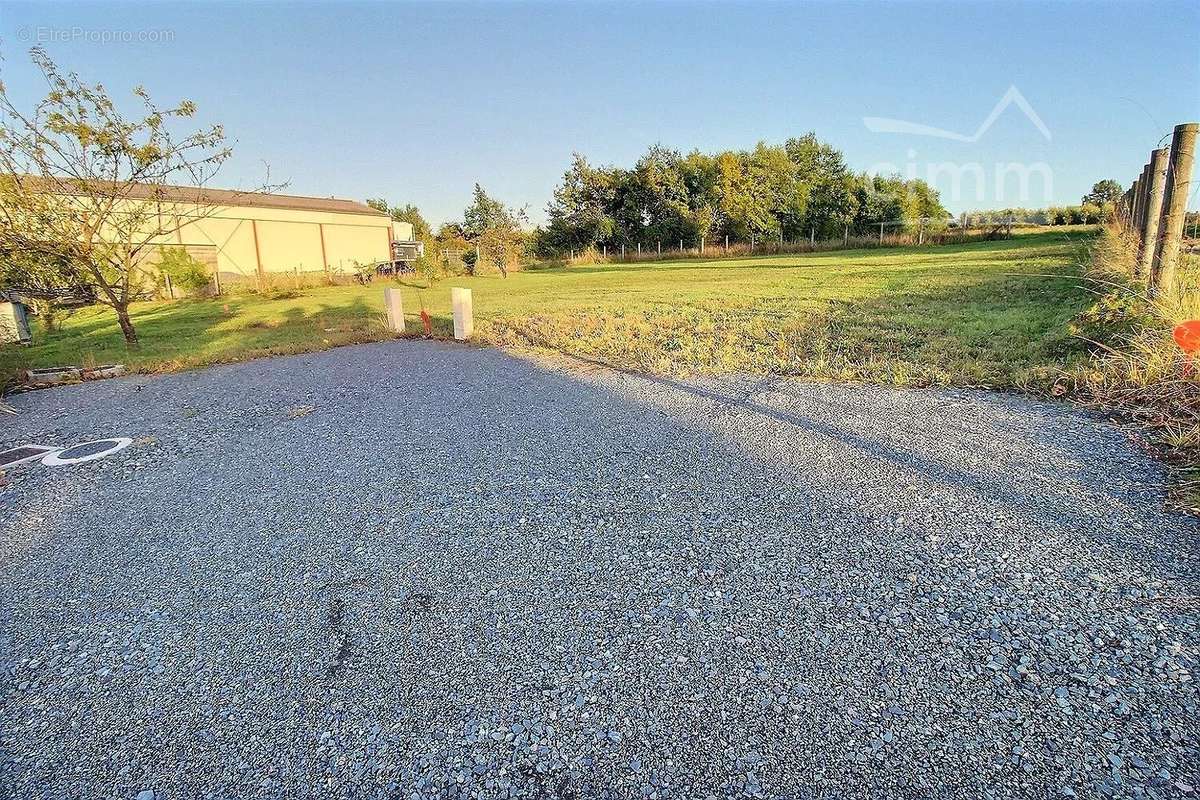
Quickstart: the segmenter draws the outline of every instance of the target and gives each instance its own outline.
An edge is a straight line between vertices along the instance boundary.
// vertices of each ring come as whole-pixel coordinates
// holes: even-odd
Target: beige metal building
[[[388,215],[352,200],[203,189],[204,201],[213,207],[200,219],[182,224],[173,237],[196,259],[219,271],[222,280],[251,279],[260,274],[327,272],[333,274],[353,272],[358,266],[391,260],[392,241],[412,240],[413,232],[411,224],[392,221]],[[196,196],[196,188],[178,188],[177,203]],[[175,187],[146,187],[147,194],[154,191],[158,198]]]

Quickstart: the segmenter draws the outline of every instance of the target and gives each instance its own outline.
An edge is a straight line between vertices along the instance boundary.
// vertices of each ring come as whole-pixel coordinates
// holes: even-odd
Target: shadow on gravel
[[[785,377],[772,377],[758,380],[745,392],[731,394],[667,377],[620,369],[602,361],[571,355],[570,359],[618,372],[715,403],[725,409],[741,409],[831,440],[855,449],[867,456],[922,475],[947,488],[966,488],[982,497],[1003,505],[1014,514],[1026,516],[1033,520],[1055,517],[1070,519],[1072,511],[1061,507],[1062,497],[1056,493],[1027,491],[1012,481],[998,481],[992,476],[965,471],[910,450],[899,449],[890,443],[803,415],[774,408],[753,399],[786,381]],[[1119,546],[1125,555],[1145,564],[1161,562],[1160,546],[1142,537],[1132,535],[1116,542],[1108,533],[1099,533],[1093,528],[1082,530],[1075,528],[1078,535],[1090,537],[1101,547]],[[1088,455],[1078,454],[1089,465],[1075,477],[1094,491],[1103,493],[1121,505],[1129,505],[1131,500],[1114,485],[1103,480],[1104,465]],[[1190,574],[1190,566],[1200,560],[1200,534],[1182,542],[1189,557],[1179,563],[1179,574]],[[1024,473],[1012,473],[1014,477],[1029,475],[1037,465],[1028,463]]]
[[[1086,462],[1100,451],[1124,458],[1128,446],[1095,430],[1070,440],[1049,413],[1019,424],[1021,434],[1056,450],[1060,479],[1110,494],[1115,521],[1061,487],[1025,480],[1020,455],[999,442],[1005,415],[988,417],[998,437],[960,427],[940,432],[937,400],[900,404],[916,434],[862,434],[863,420],[882,404],[844,387],[790,387],[814,412],[774,407],[759,396],[780,387],[769,377],[715,388],[664,378],[574,374],[490,349],[421,342],[390,342],[154,378],[115,380],[23,396],[15,433],[25,436],[50,426],[70,442],[134,426],[158,442],[68,472],[28,467],[0,492],[25,522],[0,521],[0,637],[6,681],[23,689],[0,706],[14,796],[135,796],[147,785],[170,797],[232,795],[271,778],[281,794],[302,794],[319,779],[374,795],[468,779],[470,789],[535,764],[507,740],[553,723],[560,796],[630,774],[618,796],[641,796],[642,765],[680,764],[701,794],[718,794],[747,769],[730,751],[762,754],[766,795],[806,790],[875,797],[894,775],[915,776],[906,796],[937,796],[938,787],[961,781],[966,797],[990,787],[1067,781],[1083,788],[1112,774],[1094,745],[1111,728],[1115,747],[1151,762],[1186,763],[1191,745],[1108,716],[1063,714],[1051,691],[1068,684],[1081,708],[1090,702],[1068,676],[1077,669],[1122,681],[1141,710],[1184,732],[1195,703],[1190,687],[1130,670],[1196,629],[1164,604],[1113,614],[1114,589],[1142,590],[1161,576],[1192,530],[1136,496],[1140,465]],[[1016,762],[1006,746],[1033,729],[1077,775],[1048,760]],[[1039,683],[990,675],[993,652],[1035,659]],[[1003,474],[937,460],[980,441]],[[362,773],[369,739],[397,765]],[[1119,525],[1135,523],[1144,542],[1111,542]],[[918,449],[941,436],[951,445],[933,457]],[[751,412],[723,426],[723,409]],[[1182,581],[1164,600],[1195,593]],[[913,514],[911,525],[889,526],[897,514]],[[546,796],[532,776],[519,785]],[[203,411],[181,423],[182,406]]]

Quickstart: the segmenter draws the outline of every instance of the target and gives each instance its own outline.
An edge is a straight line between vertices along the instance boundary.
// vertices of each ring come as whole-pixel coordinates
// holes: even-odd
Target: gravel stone
[[[1063,406],[997,393],[817,385],[772,378],[658,379],[444,343],[388,342],[159,377],[134,376],[17,395],[0,447],[132,436],[135,444],[107,458],[71,467],[19,464],[0,479],[0,796],[28,798],[272,798],[1183,797],[1200,781],[1200,525],[1164,505],[1164,470],[1104,419]]]

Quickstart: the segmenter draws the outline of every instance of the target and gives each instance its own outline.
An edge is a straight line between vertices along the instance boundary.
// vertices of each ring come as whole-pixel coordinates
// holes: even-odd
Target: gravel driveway
[[[0,442],[66,445],[98,437],[131,436],[135,444],[109,458],[76,466],[20,465],[0,485],[0,759],[0,795],[19,798],[630,797],[1187,797],[1200,785],[1200,525],[1163,507],[1162,470],[1108,423],[1062,406],[984,392],[894,390],[744,378],[685,383],[543,364],[489,349],[398,341],[152,378],[135,377],[19,395]]]

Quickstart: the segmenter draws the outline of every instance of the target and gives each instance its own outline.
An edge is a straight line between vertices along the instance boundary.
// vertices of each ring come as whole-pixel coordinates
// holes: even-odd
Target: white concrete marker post
[[[384,296],[388,327],[395,332],[402,333],[405,331],[405,325],[401,294],[399,288],[384,288]]]
[[[452,287],[451,294],[454,330],[454,336],[456,340],[463,341],[470,339],[473,334],[473,316],[472,291],[466,288]]]

